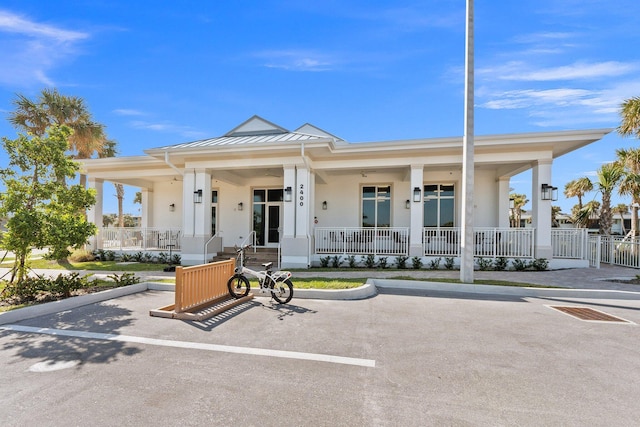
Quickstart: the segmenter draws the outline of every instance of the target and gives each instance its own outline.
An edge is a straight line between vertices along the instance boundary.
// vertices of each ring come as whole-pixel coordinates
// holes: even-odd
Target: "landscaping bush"
[[[398,269],[406,269],[406,263],[409,258],[410,257],[404,256],[397,256],[395,260],[395,263]]]
[[[77,249],[79,250],[76,250],[68,257],[69,261],[74,262],[90,262],[95,260],[96,256],[92,252],[85,250],[81,249]]]
[[[329,264],[330,260],[330,257],[328,256],[326,257],[321,257],[320,260],[320,267],[325,268],[327,268]]]
[[[508,259],[503,257],[499,257],[494,260],[493,266],[494,270],[499,271],[505,271],[508,265]]]
[[[106,276],[113,280],[117,287],[126,286],[139,283],[141,278],[136,277],[134,273],[124,273],[119,276],[116,273]]]
[[[379,263],[379,268],[384,269],[388,268],[387,261],[388,257],[380,257],[378,261]]]
[[[529,264],[527,261],[520,259],[514,259],[512,263],[513,266],[516,271],[522,271],[526,270],[529,266]]]
[[[375,256],[373,254],[369,254],[365,256],[362,256],[362,261],[366,268],[375,268],[376,264]]]
[[[81,277],[79,273],[72,273],[68,275],[60,274],[54,279],[44,279],[47,283],[47,290],[54,295],[66,298],[70,297],[72,292],[88,286],[89,280],[85,277]]]
[[[481,258],[477,258],[476,262],[480,271],[487,271],[492,269],[493,263],[491,259],[480,257]]]
[[[429,269],[432,270],[438,270],[440,265],[441,259],[439,256],[438,258],[432,259],[429,264]]]
[[[347,258],[347,262],[350,268],[354,268],[357,267],[356,257],[353,255],[349,255]]]
[[[453,270],[455,266],[455,262],[453,257],[445,257],[445,261],[444,265],[446,270]]]
[[[417,270],[422,268],[423,264],[422,260],[420,257],[416,256],[412,258],[412,263],[413,269],[415,269]]]
[[[331,258],[331,263],[333,268],[339,268],[342,263],[342,259],[341,256],[336,255]]]
[[[540,258],[536,259],[531,262],[531,266],[534,270],[539,271],[544,271],[548,269],[548,260],[545,258]]]

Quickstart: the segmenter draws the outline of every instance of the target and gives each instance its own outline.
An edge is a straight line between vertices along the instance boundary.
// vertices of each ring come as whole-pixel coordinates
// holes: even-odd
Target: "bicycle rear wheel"
[[[293,287],[292,283],[288,278],[284,281],[278,282],[275,283],[274,287],[271,291],[271,295],[277,302],[281,304],[285,304],[289,302],[292,298],[293,294]]]
[[[231,296],[237,299],[242,297],[247,296],[250,290],[250,286],[249,282],[247,278],[241,275],[236,274],[229,279],[227,284],[228,290]]]

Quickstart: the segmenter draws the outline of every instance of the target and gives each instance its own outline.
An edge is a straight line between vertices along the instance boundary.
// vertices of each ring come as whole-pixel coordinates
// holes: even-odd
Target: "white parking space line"
[[[112,334],[97,333],[82,331],[66,330],[47,328],[42,328],[18,325],[2,325],[0,330],[70,337],[144,344],[149,345],[220,352],[272,357],[293,359],[369,367],[375,367],[375,360],[321,354],[243,347],[201,343],[158,339]]]

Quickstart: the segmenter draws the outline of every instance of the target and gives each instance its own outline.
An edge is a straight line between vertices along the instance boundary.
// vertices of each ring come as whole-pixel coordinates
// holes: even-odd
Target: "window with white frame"
[[[361,223],[363,227],[390,227],[391,219],[391,186],[366,186],[362,187],[362,219]]]
[[[424,186],[424,227],[451,227],[455,226],[455,188],[453,184],[430,184]]]

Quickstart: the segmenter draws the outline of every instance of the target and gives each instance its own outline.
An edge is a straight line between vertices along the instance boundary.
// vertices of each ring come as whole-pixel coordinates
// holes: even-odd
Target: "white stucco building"
[[[462,137],[351,143],[309,124],[290,131],[255,115],[220,137],[146,150],[142,156],[82,160],[90,185],[98,191],[98,202],[89,215],[97,225],[102,225],[102,183],[109,181],[137,187],[142,191],[142,227],[120,234],[119,247],[167,249],[167,244],[180,251],[184,265],[202,263],[225,248],[254,240],[257,246],[279,248],[283,267],[307,267],[327,256],[374,255],[378,257],[459,257],[460,251]],[[475,165],[474,228],[476,239],[475,255],[479,257],[548,258],[553,266],[586,266],[584,254],[576,253],[580,230],[558,237],[551,228],[551,200],[543,194],[543,187],[553,187],[552,168],[554,159],[600,139],[612,129],[569,131],[482,136],[475,136]],[[525,229],[509,228],[509,181],[511,177],[532,168],[532,227]],[[103,228],[92,244],[96,247],[110,247],[116,237]],[[571,245],[572,255],[566,256],[566,245]],[[561,255],[554,245],[563,245]]]

